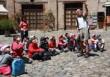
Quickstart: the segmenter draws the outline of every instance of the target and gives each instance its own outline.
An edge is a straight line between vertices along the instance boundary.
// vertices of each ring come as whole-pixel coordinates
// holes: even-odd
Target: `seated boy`
[[[97,46],[99,51],[100,50],[102,53],[104,51],[105,43],[104,39],[101,38],[101,35],[98,36],[98,41]]]
[[[90,47],[93,51],[97,51],[97,45],[98,41],[96,35],[93,35],[91,39],[91,42]]]

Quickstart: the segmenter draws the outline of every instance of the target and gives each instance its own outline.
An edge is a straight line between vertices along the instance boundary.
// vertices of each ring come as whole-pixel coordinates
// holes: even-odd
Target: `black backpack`
[[[40,47],[46,50],[48,50],[49,46],[48,48],[48,43],[47,39],[49,38],[46,37],[41,37],[40,40]]]
[[[46,51],[43,53],[42,61],[43,59],[43,61],[47,60],[51,60],[51,56],[50,52]]]

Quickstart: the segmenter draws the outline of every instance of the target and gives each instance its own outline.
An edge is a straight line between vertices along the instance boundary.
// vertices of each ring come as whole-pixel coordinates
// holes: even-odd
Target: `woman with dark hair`
[[[21,39],[23,43],[24,38],[28,38],[28,28],[29,26],[27,22],[25,17],[22,17],[22,18],[19,25],[20,30],[21,34]]]
[[[28,47],[28,55],[31,62],[33,58],[35,61],[36,59],[41,60],[42,58],[42,54],[44,51],[44,49],[43,49],[38,46],[38,43],[36,37],[32,37]]]

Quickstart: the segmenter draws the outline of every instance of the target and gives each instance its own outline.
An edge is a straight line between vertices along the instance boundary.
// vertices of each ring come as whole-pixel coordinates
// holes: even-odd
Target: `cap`
[[[0,48],[1,51],[4,51],[6,47],[7,48],[11,46],[9,45],[4,45],[4,46]]]

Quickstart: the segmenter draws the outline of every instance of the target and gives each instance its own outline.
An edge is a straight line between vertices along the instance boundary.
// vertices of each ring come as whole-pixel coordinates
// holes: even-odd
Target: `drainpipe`
[[[97,29],[99,29],[99,27],[98,16],[99,4],[99,0],[98,0],[97,9]]]
[[[16,10],[15,5],[15,0],[13,0],[14,12],[14,21],[16,18],[16,11],[15,8]]]
[[[56,23],[57,27],[57,30],[59,30],[59,26],[58,15],[59,17],[58,12],[58,0],[56,0],[56,4],[57,8],[56,6],[57,12],[57,25]]]

